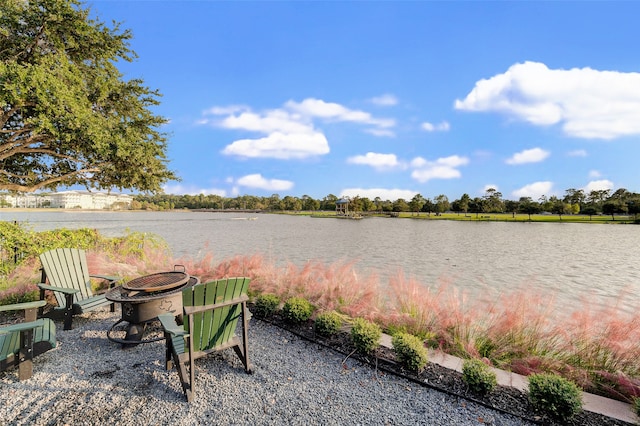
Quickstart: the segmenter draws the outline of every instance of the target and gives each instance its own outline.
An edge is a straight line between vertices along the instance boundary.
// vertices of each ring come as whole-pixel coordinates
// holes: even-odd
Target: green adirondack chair
[[[42,274],[41,283],[37,284],[40,289],[40,299],[44,300],[46,290],[52,291],[57,301],[57,306],[51,312],[50,316],[55,317],[62,316],[64,320],[64,330],[70,330],[72,326],[72,316],[94,310],[103,306],[110,305],[111,312],[115,311],[114,303],[106,299],[104,294],[95,294],[91,287],[91,278],[106,280],[110,289],[121,278],[101,275],[90,275],[87,264],[85,251],[81,249],[65,248],[60,248],[42,253],[39,257],[42,265]]]
[[[183,290],[183,326],[178,325],[176,317],[171,314],[164,314],[157,316],[163,327],[166,339],[166,369],[170,371],[175,364],[187,401],[191,402],[195,393],[195,360],[217,351],[232,348],[241,360],[247,373],[253,372],[248,355],[248,311],[246,305],[248,299],[247,292],[250,279],[241,277],[223,279],[195,285]],[[241,339],[235,334],[238,321],[242,316]]]
[[[0,372],[18,366],[18,371],[19,380],[24,380],[32,377],[33,367],[32,358],[56,347],[56,332],[55,325],[51,319],[36,319],[37,309],[45,305],[46,301],[38,301],[0,306],[0,312],[24,310],[24,322],[0,326]]]

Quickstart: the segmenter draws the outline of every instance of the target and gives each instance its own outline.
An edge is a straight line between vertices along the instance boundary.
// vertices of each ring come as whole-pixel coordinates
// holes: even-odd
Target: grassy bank
[[[609,215],[567,215],[537,214],[487,213],[443,213],[439,214],[422,212],[418,213],[405,212],[393,213],[359,212],[356,214],[363,217],[380,217],[410,219],[425,220],[448,220],[474,222],[512,222],[573,223],[610,224],[631,224],[639,222],[633,216],[625,215],[617,215],[613,217]],[[318,218],[335,218],[336,214],[332,211],[306,211],[290,212],[285,211],[276,213],[281,214],[310,216]]]
[[[364,275],[357,271],[354,263],[340,262],[329,264],[311,261],[302,266],[290,264],[282,266],[266,261],[264,256],[259,255],[217,259],[211,251],[198,258],[174,258],[164,243],[158,238],[132,233],[120,238],[104,238],[95,232],[61,230],[36,233],[23,229],[25,235],[13,237],[22,244],[32,244],[21,262],[0,280],[0,303],[12,303],[37,297],[36,284],[40,279],[37,254],[46,249],[65,246],[86,248],[89,267],[92,273],[122,276],[129,279],[142,275],[173,269],[173,264],[185,265],[187,272],[203,281],[228,276],[248,276],[252,278],[250,290],[253,295],[269,293],[284,301],[292,297],[303,297],[314,305],[317,313],[334,310],[353,318],[365,318],[376,322],[391,334],[402,331],[418,336],[428,345],[465,358],[483,358],[495,366],[523,374],[539,372],[556,372],[574,381],[586,390],[629,401],[640,392],[640,314],[623,314],[611,306],[596,310],[586,302],[575,311],[569,312],[553,303],[553,295],[522,292],[503,294],[486,293],[481,301],[456,288],[450,277],[442,277],[435,283],[423,283],[399,273],[383,283],[376,274]],[[21,229],[12,229],[17,235]]]

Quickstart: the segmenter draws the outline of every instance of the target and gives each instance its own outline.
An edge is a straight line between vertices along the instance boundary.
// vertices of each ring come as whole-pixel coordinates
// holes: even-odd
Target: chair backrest
[[[80,290],[73,296],[77,302],[94,296],[91,286],[90,277],[86,259],[86,254],[84,250],[72,248],[59,248],[42,253],[39,257],[45,274],[48,281],[51,286],[74,289]],[[65,305],[64,295],[58,292],[54,292],[60,307]]]
[[[238,320],[242,313],[242,304],[248,300],[247,292],[250,279],[245,277],[237,277],[217,280],[192,286],[183,290],[183,308],[188,317],[184,319],[184,329],[190,333],[194,351],[206,351],[223,345],[231,340],[234,336]],[[189,331],[189,322],[193,323],[193,332]]]

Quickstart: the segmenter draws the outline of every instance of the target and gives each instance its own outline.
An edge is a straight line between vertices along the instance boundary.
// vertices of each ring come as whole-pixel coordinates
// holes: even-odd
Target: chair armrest
[[[44,319],[38,319],[38,320],[30,322],[18,323],[3,327],[0,330],[0,334],[8,334],[14,332],[18,332],[33,329],[39,327],[44,326]]]
[[[175,320],[175,316],[172,314],[159,314],[158,318],[165,332],[169,333],[172,337],[177,336],[184,336],[188,334],[184,329],[184,328],[178,325]]]
[[[74,294],[80,292],[80,290],[78,289],[63,288],[51,286],[39,282],[38,287],[43,290],[47,290],[59,292],[66,294]]]
[[[91,279],[92,278],[102,279],[111,282],[109,283],[114,283],[118,281],[122,280],[122,277],[113,276],[99,275],[90,275]]]
[[[17,304],[4,305],[0,306],[0,312],[4,311],[23,310],[32,309],[42,307],[46,305],[46,301],[40,299],[39,301],[19,303]]]

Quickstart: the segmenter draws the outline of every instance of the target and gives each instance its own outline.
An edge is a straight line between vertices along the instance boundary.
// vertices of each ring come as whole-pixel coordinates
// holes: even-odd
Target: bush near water
[[[428,354],[423,341],[417,337],[407,333],[397,333],[392,338],[392,345],[397,357],[400,362],[410,370],[417,372],[422,371],[427,364],[428,360]]]
[[[573,417],[580,412],[582,408],[581,391],[574,383],[556,374],[550,373],[540,373],[529,376],[529,398],[533,406],[538,410],[546,414],[553,419],[561,421],[565,421]]]
[[[318,334],[324,336],[331,336],[337,334],[342,326],[343,322],[341,315],[334,311],[329,311],[318,314],[314,322],[314,331]]]
[[[373,352],[379,345],[382,333],[381,328],[376,324],[363,318],[356,318],[353,322],[351,332],[352,341],[359,352],[366,354]]]
[[[310,319],[313,313],[314,309],[313,305],[308,301],[301,297],[292,297],[286,301],[283,307],[282,311],[284,318],[294,323],[299,323],[304,322]]]
[[[260,294],[255,298],[254,309],[254,313],[257,317],[264,318],[268,318],[274,315],[278,309],[280,302],[279,297],[273,294]]]
[[[487,394],[494,390],[497,385],[497,378],[495,373],[490,370],[489,366],[479,359],[468,359],[463,362],[462,376],[463,380],[469,387],[471,391],[480,394]]]
[[[158,258],[167,260],[169,252],[166,242],[154,235],[132,232],[120,237],[104,237],[97,230],[84,228],[72,230],[63,228],[55,230],[36,232],[24,225],[13,222],[0,221],[0,301],[1,305],[33,301],[39,299],[39,291],[36,284],[41,281],[39,254],[52,249],[70,247],[84,249],[87,253],[87,258],[92,274],[117,275],[129,279],[142,274],[171,269],[174,263],[164,266],[164,269],[155,270]],[[94,284],[97,286],[102,282],[98,281]]]

